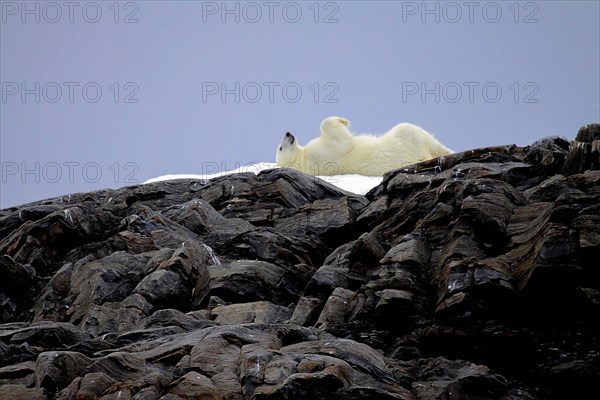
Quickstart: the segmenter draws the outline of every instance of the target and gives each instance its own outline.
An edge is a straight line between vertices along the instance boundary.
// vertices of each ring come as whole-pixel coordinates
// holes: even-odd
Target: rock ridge
[[[514,400],[588,398],[600,376],[600,332],[596,324],[600,301],[600,124],[583,126],[572,141],[559,136],[542,138],[529,146],[495,146],[458,153],[391,171],[365,196],[349,193],[317,178],[293,170],[279,169],[225,176],[207,181],[186,179],[69,195],[0,210],[0,400],[101,399],[170,400],[193,399],[510,399]]]

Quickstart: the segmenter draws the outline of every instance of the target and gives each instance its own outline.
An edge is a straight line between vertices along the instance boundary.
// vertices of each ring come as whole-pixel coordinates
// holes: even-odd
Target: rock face
[[[227,176],[209,181],[181,180],[66,196],[0,211],[0,399],[103,399],[170,400],[193,399],[440,399],[533,399],[596,398],[595,387],[600,377],[600,333],[597,322],[600,306],[600,125],[587,125],[572,142],[560,137],[545,138],[527,147],[501,146],[454,154],[388,173],[380,185],[364,196],[351,194],[297,171],[283,169]]]

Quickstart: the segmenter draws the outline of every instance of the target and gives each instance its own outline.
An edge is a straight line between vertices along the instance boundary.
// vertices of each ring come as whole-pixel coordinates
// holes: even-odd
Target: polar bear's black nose
[[[293,144],[295,140],[295,137],[289,132],[288,131],[285,135],[286,139],[291,137],[290,144]]]

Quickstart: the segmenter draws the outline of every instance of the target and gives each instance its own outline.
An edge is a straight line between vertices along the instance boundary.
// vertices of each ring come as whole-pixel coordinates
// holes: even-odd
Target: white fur
[[[304,147],[300,145],[294,136],[287,133],[277,149],[276,160],[279,166],[293,168],[312,175],[360,174],[370,176],[381,176],[386,172],[429,159],[451,154],[451,150],[443,145],[430,134],[421,128],[410,123],[402,123],[395,126],[385,134],[379,137],[368,135],[355,136],[349,131],[350,122],[344,118],[336,117],[328,117],[322,121],[320,126],[321,136],[312,140]]]

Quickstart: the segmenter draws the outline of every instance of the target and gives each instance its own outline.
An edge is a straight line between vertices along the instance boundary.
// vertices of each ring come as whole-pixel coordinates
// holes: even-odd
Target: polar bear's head
[[[288,167],[292,168],[299,169],[296,165],[300,154],[302,149],[295,137],[291,133],[287,132],[279,145],[276,155],[276,160],[277,164],[281,167]]]

